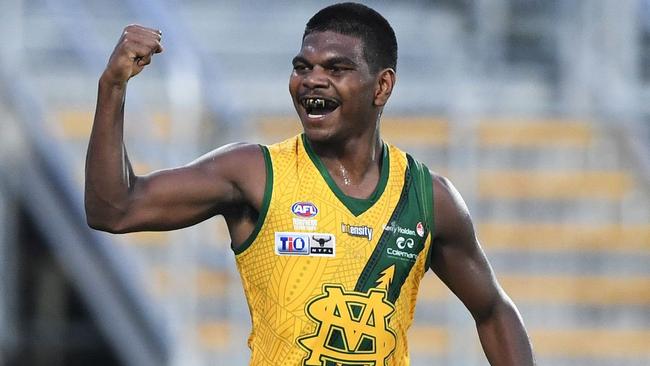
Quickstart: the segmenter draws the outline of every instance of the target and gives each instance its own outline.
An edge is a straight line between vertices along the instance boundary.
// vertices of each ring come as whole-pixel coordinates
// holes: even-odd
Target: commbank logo
[[[309,255],[310,251],[310,240],[309,235],[299,233],[281,232],[275,232],[275,253],[281,255]]]
[[[389,326],[389,321],[395,310],[393,305],[386,299],[386,290],[373,288],[366,293],[351,291],[345,291],[341,284],[329,284],[323,286],[323,294],[317,296],[306,305],[305,311],[309,318],[318,324],[313,334],[299,337],[297,343],[309,353],[303,360],[303,365],[310,366],[323,366],[329,363],[384,366],[388,358],[394,350],[396,343],[396,337],[394,332]]]

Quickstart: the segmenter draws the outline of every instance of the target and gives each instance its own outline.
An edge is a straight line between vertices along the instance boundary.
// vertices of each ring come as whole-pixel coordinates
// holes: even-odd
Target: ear
[[[385,106],[391,94],[396,81],[396,76],[395,72],[392,68],[388,68],[379,72],[377,77],[377,81],[374,98],[374,105],[380,107]]]

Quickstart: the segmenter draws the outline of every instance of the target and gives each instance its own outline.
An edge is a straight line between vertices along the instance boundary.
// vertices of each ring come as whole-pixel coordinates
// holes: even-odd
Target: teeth
[[[326,104],[325,100],[321,98],[307,98],[305,101],[305,106],[312,109],[317,108],[321,108],[321,109],[325,108],[325,104]]]

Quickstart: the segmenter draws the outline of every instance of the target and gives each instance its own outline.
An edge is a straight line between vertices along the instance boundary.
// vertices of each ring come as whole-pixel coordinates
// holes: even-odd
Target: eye
[[[293,65],[293,70],[299,73],[308,70],[308,68],[305,64],[299,63],[297,63]]]
[[[345,66],[339,65],[334,65],[330,67],[329,66],[329,70],[332,75],[338,76],[342,75],[346,72],[352,69],[349,69],[351,68]]]

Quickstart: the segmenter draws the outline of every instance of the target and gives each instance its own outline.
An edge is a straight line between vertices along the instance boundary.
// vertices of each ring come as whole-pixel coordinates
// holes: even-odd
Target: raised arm
[[[444,178],[433,175],[435,202],[434,206],[435,228],[436,232],[431,253],[431,268],[460,300],[464,303],[476,322],[479,337],[485,353],[492,366],[528,366],[534,364],[531,346],[521,318],[514,304],[499,285],[475,235],[470,215],[462,198],[450,182]]]
[[[227,146],[216,150],[183,167],[159,171],[140,177],[134,174],[123,143],[123,132],[125,93],[128,80],[139,73],[150,62],[153,55],[162,51],[160,31],[136,25],[126,27],[100,79],[96,111],[86,159],[85,205],[88,224],[97,229],[117,233],[144,230],[168,230],[188,226],[227,210],[232,213],[231,205],[259,209],[262,199],[265,175],[263,154],[258,146],[241,144]]]

